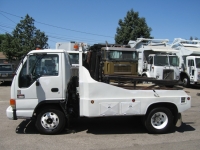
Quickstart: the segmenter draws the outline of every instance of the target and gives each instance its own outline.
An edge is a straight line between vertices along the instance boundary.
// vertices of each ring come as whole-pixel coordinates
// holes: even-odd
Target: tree
[[[118,23],[119,24],[119,28],[118,26],[117,29],[115,37],[115,43],[120,44],[128,44],[129,40],[136,40],[138,38],[142,38],[140,37],[147,38],[153,38],[150,36],[150,32],[153,30],[149,27],[148,28],[145,18],[142,17],[142,18],[139,17],[139,13],[138,12],[134,12],[132,8],[129,12],[128,10],[126,17],[124,17],[124,20],[120,19]]]
[[[20,21],[20,23],[18,23],[16,27],[12,33],[12,35],[7,33],[5,34],[5,38],[2,43],[1,45],[1,49],[6,56],[9,60],[13,60],[17,59],[17,60],[21,59],[22,56],[27,54],[30,50],[33,50],[37,48],[39,44],[39,46],[43,49],[44,48],[48,48],[48,43],[47,45],[48,37],[44,34],[46,33],[42,32],[39,30],[34,26],[34,22],[35,20],[27,14],[25,17],[25,19]]]
[[[1,44],[5,38],[5,34],[0,34],[0,48],[1,46]],[[0,50],[1,52],[1,49]]]

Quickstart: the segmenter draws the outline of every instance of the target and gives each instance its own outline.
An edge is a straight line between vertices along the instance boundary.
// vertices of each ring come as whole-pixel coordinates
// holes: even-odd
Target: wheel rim
[[[183,80],[183,84],[186,85],[187,85],[188,80],[186,79],[188,78],[184,78]]]
[[[57,115],[55,113],[51,112],[47,112],[43,114],[41,118],[41,124],[45,129],[50,130],[55,129],[59,124],[59,119]]]
[[[151,118],[151,123],[154,128],[159,129],[163,129],[165,126],[166,128],[166,126],[168,122],[168,118],[166,114],[162,112],[158,112],[154,114]]]

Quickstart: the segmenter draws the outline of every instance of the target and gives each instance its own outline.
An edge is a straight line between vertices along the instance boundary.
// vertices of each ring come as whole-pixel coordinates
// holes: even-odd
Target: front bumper
[[[16,114],[16,110],[14,109],[13,111],[13,109],[10,105],[6,110],[6,114],[9,119],[13,120],[17,120]]]

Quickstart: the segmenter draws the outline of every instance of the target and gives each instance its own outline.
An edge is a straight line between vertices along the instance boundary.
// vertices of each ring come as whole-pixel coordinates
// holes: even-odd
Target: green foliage
[[[120,19],[118,23],[119,24],[119,28],[118,26],[117,29],[115,37],[115,43],[120,44],[128,44],[129,40],[136,40],[138,38],[142,38],[140,37],[147,38],[153,38],[150,36],[150,32],[153,30],[149,27],[148,28],[145,18],[142,17],[142,18],[139,17],[139,13],[138,12],[134,12],[132,8],[129,12],[128,10],[126,17],[124,17],[124,20]]]
[[[17,59],[17,60],[21,59],[22,56],[27,54],[30,50],[33,50],[37,48],[38,46],[39,45],[41,49],[48,48],[48,43],[47,45],[48,37],[44,34],[46,33],[42,32],[35,27],[34,24],[34,19],[27,14],[25,17],[25,19],[20,21],[20,23],[18,23],[16,27],[12,33],[12,35],[7,33],[5,34],[5,38],[2,42],[1,44],[1,48],[0,48],[9,60],[13,60]]]
[[[5,38],[5,34],[0,34],[0,48],[1,46],[1,44]],[[0,50],[1,52],[1,49]]]

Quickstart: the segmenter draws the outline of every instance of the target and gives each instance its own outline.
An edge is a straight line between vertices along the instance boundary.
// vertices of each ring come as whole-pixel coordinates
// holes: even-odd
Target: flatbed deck
[[[181,86],[177,85],[176,85],[172,87],[167,87],[164,85],[158,85],[151,83],[140,83],[135,85],[132,83],[127,83],[123,84],[115,82],[110,82],[109,84],[119,87],[126,89],[133,90],[183,90],[183,88]]]
[[[148,82],[154,83],[152,84],[157,85],[171,86],[178,85],[180,84],[179,80],[159,80],[155,78],[150,78],[144,77],[134,76],[130,77],[132,76],[115,75],[106,75],[102,77],[103,81],[107,83],[110,83],[110,81],[114,81],[118,83],[118,84],[123,83],[132,83],[135,87],[137,83],[145,82],[149,83]]]

